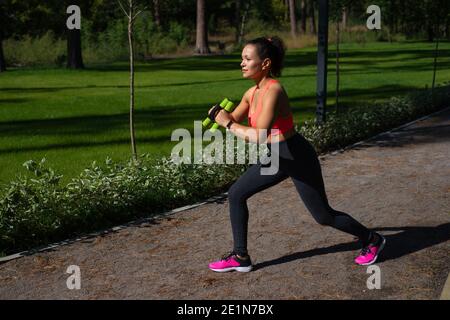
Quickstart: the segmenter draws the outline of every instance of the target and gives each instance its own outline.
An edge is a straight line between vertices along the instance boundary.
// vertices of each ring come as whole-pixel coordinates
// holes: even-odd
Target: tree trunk
[[[401,15],[398,15],[398,10],[397,6],[392,5],[393,10],[391,11],[391,15],[393,16],[392,20],[393,26],[393,32],[394,34],[398,33],[398,24],[401,18]]]
[[[76,69],[83,69],[84,67],[82,58],[81,45],[81,34],[79,29],[75,29],[71,30],[67,30],[67,49],[68,55],[67,68]]]
[[[314,4],[314,0],[310,0],[309,10],[310,18],[310,32],[314,34],[316,34],[317,33],[316,29],[315,16]]]
[[[153,0],[154,16],[155,25],[159,31],[161,29],[161,25],[160,10],[159,0]]]
[[[0,38],[0,72],[2,72],[6,71],[6,63],[4,58],[3,47],[3,40],[4,39]]]
[[[394,31],[394,17],[396,17],[395,9],[395,5],[394,1],[390,1],[389,7],[388,22],[389,31]]]
[[[289,17],[289,0],[284,0],[284,8],[285,6],[284,15],[284,21],[288,21]]]
[[[210,50],[208,46],[207,33],[207,26],[205,22],[205,0],[197,0],[197,15],[196,38],[196,47],[195,52],[199,54],[209,54]]]
[[[245,26],[246,19],[249,11],[250,6],[250,2],[251,1],[247,0],[244,12],[241,23],[239,38],[238,42],[240,46],[241,44],[242,46],[244,36]]]
[[[293,0],[289,0],[289,8],[290,18],[291,34],[293,39],[296,39],[297,35],[297,27],[295,9],[295,1]]]
[[[450,41],[450,36],[449,31],[450,33],[450,16],[447,16],[445,24],[445,38],[449,39]]]
[[[302,0],[301,3],[301,29],[303,34],[307,33],[306,32],[306,25],[307,13],[307,9],[306,0]]]
[[[448,38],[446,39],[450,40],[450,14],[445,17],[444,25],[445,24],[444,28],[445,38]]]
[[[235,24],[235,42],[238,43],[239,43],[240,30],[241,16],[241,4],[242,0],[235,0]]]
[[[433,42],[434,38],[434,33],[433,29],[431,25],[430,24],[427,28],[428,41],[431,42]]]
[[[347,26],[348,12],[347,6],[346,8],[345,6],[342,11],[342,29],[345,30],[346,30]]]
[[[397,4],[397,6],[396,11],[392,14],[398,14],[393,18],[394,26],[394,33],[401,33],[405,30],[403,30],[404,20],[404,12],[403,1],[399,1]]]
[[[129,48],[130,54],[129,53],[130,66],[130,115],[129,113],[130,132],[131,142],[132,156],[135,161],[137,160],[137,153],[135,139],[134,116],[134,54],[133,31],[133,24],[134,22],[132,18],[134,15],[134,8],[133,1],[129,0],[129,10],[128,33]]]

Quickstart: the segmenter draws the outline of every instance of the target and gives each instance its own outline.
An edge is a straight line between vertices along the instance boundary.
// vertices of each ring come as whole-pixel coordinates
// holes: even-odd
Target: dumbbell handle
[[[202,122],[202,126],[205,128],[208,127],[211,123],[212,121],[210,117],[209,116]],[[226,98],[219,104],[220,107],[225,108],[230,101]],[[215,107],[218,105],[214,106]]]
[[[233,111],[234,107],[234,103],[230,101],[228,101],[228,102],[224,108],[223,109],[230,113]],[[219,128],[219,124],[215,123],[214,123],[210,130],[211,133],[215,132],[215,130]]]

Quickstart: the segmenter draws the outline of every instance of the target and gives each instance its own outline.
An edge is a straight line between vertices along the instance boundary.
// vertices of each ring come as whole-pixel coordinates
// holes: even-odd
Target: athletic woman
[[[270,150],[270,143],[278,143],[279,163],[278,172],[272,175],[261,175],[261,169],[263,165],[259,162],[251,166],[229,189],[228,196],[234,245],[233,250],[218,261],[209,264],[210,269],[217,272],[237,271],[248,272],[252,270],[252,263],[247,250],[247,232],[249,214],[246,200],[256,193],[272,186],[290,177],[306,207],[320,225],[332,227],[357,237],[362,245],[362,249],[354,261],[360,265],[369,265],[375,262],[386,241],[382,235],[368,229],[349,215],[331,208],[327,199],[319,160],[314,147],[294,129],[293,118],[287,94],[279,82],[275,78],[280,76],[283,65],[285,48],[281,39],[277,37],[272,38],[259,38],[249,41],[243,49],[241,66],[243,77],[254,81],[256,85],[250,88],[244,95],[240,103],[231,114],[221,110],[216,116],[215,121],[238,137],[254,143],[266,143]],[[249,127],[240,124],[247,115]]]

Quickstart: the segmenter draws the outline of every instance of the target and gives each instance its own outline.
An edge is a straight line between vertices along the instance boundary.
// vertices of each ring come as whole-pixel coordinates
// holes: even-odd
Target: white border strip
[[[208,203],[216,202],[227,197],[228,193],[226,192],[210,198],[202,202],[177,208],[167,212],[153,215],[151,217],[135,220],[128,223],[107,229],[86,235],[82,237],[66,240],[52,244],[42,248],[37,248],[21,252],[0,258],[0,263],[6,262],[23,257],[57,248],[61,246],[70,244],[98,236],[118,231],[131,226],[140,224],[160,218],[169,216],[174,214],[180,212],[192,209]],[[449,107],[415,120],[390,130],[351,145],[337,151],[330,152],[324,155],[334,155],[337,153],[345,151],[367,142],[373,140],[382,135],[390,133],[399,130],[426,119],[447,111],[450,110],[450,107]]]

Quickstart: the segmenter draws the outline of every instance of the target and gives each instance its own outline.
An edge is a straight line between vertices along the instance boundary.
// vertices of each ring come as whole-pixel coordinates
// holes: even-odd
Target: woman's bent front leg
[[[247,203],[247,199],[256,193],[275,185],[288,177],[288,175],[279,170],[275,175],[261,175],[261,164],[256,164],[249,167],[249,169],[229,188],[228,195],[230,210],[230,217],[234,243],[234,252],[241,256],[247,255],[247,243],[248,221],[249,215]]]

